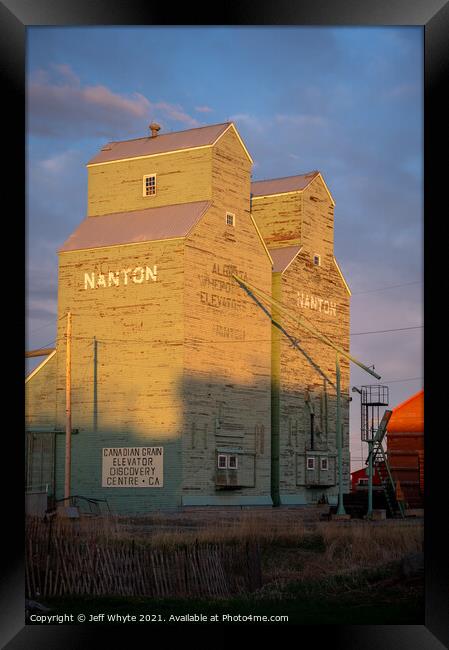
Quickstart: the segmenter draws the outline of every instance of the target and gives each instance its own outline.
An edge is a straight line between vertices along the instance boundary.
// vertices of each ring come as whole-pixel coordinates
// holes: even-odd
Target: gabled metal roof
[[[301,249],[301,246],[297,245],[292,245],[294,246],[290,246],[279,248],[270,248],[269,251],[273,261],[273,273],[279,272],[283,273],[293,261]]]
[[[394,408],[390,419],[387,426],[387,434],[398,433],[410,433],[414,432],[421,433],[424,431],[424,388],[417,392]]]
[[[86,217],[57,252],[64,252],[143,242],[185,237],[199,221],[211,204],[208,200],[174,205],[150,208],[136,211],[115,213],[98,216]]]
[[[287,177],[257,181],[251,182],[251,192],[254,197],[285,193],[289,192],[300,191],[306,188],[314,178],[319,175],[319,171],[313,171],[305,174]]]
[[[111,142],[104,145],[100,152],[87,163],[89,165],[148,156],[175,151],[212,145],[229,127],[233,123],[227,122],[225,123],[212,125],[175,132],[161,134],[154,137],[147,137],[124,141]]]

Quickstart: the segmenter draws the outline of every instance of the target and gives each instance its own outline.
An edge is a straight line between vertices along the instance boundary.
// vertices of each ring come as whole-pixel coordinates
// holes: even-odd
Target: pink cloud
[[[197,112],[206,113],[214,112],[213,111],[213,109],[208,106],[198,106],[194,108]]]
[[[116,111],[128,116],[144,117],[148,115],[151,104],[144,96],[138,93],[133,93],[130,99],[112,92],[104,86],[90,86],[80,90],[80,98],[88,104],[110,111]]]
[[[71,67],[65,64],[52,64],[48,70],[39,70],[30,81],[27,94],[28,104],[29,128],[31,132],[40,135],[47,135],[75,134],[83,136],[100,136],[112,139],[145,130],[152,119],[165,120],[176,122],[192,127],[198,126],[199,122],[185,111],[182,106],[163,102],[152,102],[141,93],[135,92],[127,95],[116,93],[104,85],[83,85]]]
[[[152,108],[160,112],[164,116],[175,121],[180,122],[187,125],[192,127],[199,126],[199,122],[194,118],[190,116],[183,110],[181,106],[177,105],[173,105],[165,102],[161,102],[157,103],[151,104]]]

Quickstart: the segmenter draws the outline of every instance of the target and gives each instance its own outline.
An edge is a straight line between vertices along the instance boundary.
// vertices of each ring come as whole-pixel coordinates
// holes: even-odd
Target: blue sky
[[[320,169],[335,199],[335,254],[353,292],[351,311],[352,353],[368,365],[374,364],[384,380],[390,380],[390,400],[392,407],[423,386],[422,329],[362,335],[358,332],[420,326],[423,322],[423,36],[422,27],[330,27],[84,28],[28,27],[27,60],[27,348],[39,347],[54,341],[57,303],[57,249],[86,215],[87,179],[85,164],[106,141],[143,137],[151,120],[159,121],[164,132],[233,120],[254,160],[253,180],[291,175]],[[358,438],[359,404],[354,394],[351,419],[354,460],[361,455]],[[350,385],[372,384],[371,378],[353,365]]]

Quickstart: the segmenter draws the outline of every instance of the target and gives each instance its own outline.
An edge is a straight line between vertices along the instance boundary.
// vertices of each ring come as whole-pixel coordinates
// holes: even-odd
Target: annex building
[[[67,320],[70,311],[71,410],[71,494],[107,500],[113,512],[122,514],[188,506],[308,504],[326,497],[331,504],[337,500],[335,352],[310,332],[277,312],[276,304],[284,305],[341,347],[349,352],[350,291],[334,257],[334,200],[319,171],[291,177],[251,182],[252,158],[233,123],[225,123],[160,135],[155,124],[149,137],[106,144],[88,163],[87,215],[59,250],[57,348],[26,378],[27,488],[45,485],[57,500],[64,496],[65,463]],[[341,358],[344,486],[349,492],[349,362]],[[275,300],[262,306],[236,281],[235,276]],[[295,346],[270,319],[277,319],[296,342]]]

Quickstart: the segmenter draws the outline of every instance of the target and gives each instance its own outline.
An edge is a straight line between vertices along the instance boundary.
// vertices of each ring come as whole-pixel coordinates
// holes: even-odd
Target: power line
[[[383,380],[384,383],[394,383],[410,381],[417,380],[421,380],[424,378],[422,377],[414,377],[412,378],[397,379],[389,380]]]
[[[192,344],[219,343],[246,343],[269,342],[273,339],[247,339],[243,338],[237,339],[195,339],[193,338],[184,340]],[[171,339],[163,340],[157,339],[149,340],[115,339],[105,339],[99,338],[97,342],[118,342],[141,343],[182,343],[184,339]],[[399,331],[403,331],[417,329],[421,329],[425,326],[412,326],[414,327],[398,328],[365,332],[351,333],[350,336],[355,336],[359,335],[385,333]],[[91,337],[79,336],[74,336],[75,339],[88,339]]]
[[[53,321],[49,321],[44,325],[40,326],[40,327],[28,332],[28,335],[34,335],[35,333],[40,331],[45,328],[50,326],[51,325],[55,326],[55,322]]]
[[[395,383],[405,382],[410,381],[419,380],[423,380],[424,378],[422,376],[420,377],[406,378],[389,380],[387,379],[382,379],[382,383],[386,384]]]
[[[388,286],[375,289],[368,290],[356,292],[352,293],[352,296],[364,294],[373,292],[377,292],[406,286],[414,285],[423,283],[423,281],[415,281],[413,282],[405,283],[401,284],[393,285]]]
[[[187,343],[193,345],[216,343],[248,343],[271,342],[272,338],[262,339],[247,339],[243,338],[235,339],[210,339],[196,338],[174,339],[145,339],[115,338],[102,338],[97,338],[97,343],[125,343],[148,344],[174,344],[179,345],[183,343]],[[399,328],[383,330],[352,333],[349,336],[355,336],[369,334],[390,333],[388,332],[403,331],[417,329],[421,329],[425,326],[415,326],[413,327]],[[94,337],[84,336],[73,336],[73,340],[87,340],[92,341]],[[66,339],[64,336],[56,339],[57,341]]]
[[[53,340],[47,343],[36,348],[35,347],[35,351],[42,350],[43,350],[49,347],[50,345],[54,345],[56,343],[56,339],[53,339]]]
[[[373,331],[361,332],[355,333],[351,333],[350,336],[354,336],[368,334],[374,334],[391,332],[417,329],[421,329],[425,326],[421,325],[423,326],[417,326],[401,328],[396,328],[383,330]]]

